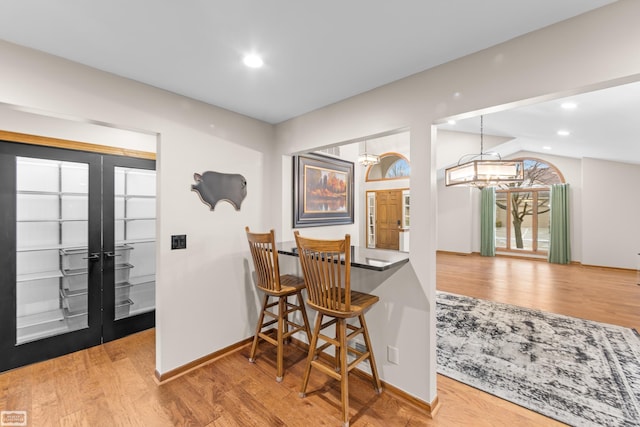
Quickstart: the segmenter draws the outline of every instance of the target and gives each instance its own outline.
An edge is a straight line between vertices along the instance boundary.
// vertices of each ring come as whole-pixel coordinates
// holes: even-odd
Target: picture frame
[[[293,157],[293,228],[354,224],[354,163],[340,159],[316,154],[310,153]]]

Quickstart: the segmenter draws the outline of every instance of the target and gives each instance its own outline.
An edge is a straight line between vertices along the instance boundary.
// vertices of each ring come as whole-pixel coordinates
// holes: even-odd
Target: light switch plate
[[[171,238],[171,248],[172,250],[177,249],[186,249],[187,246],[186,241],[186,235],[172,235]]]

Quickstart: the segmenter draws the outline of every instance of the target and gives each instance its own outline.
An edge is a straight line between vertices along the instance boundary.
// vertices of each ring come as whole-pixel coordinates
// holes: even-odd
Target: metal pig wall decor
[[[226,201],[232,204],[238,212],[242,202],[246,196],[247,192],[247,181],[241,174],[229,174],[212,171],[207,171],[201,174],[194,172],[194,180],[197,182],[191,186],[191,189],[197,193],[203,203],[209,206],[212,212],[219,201]]]

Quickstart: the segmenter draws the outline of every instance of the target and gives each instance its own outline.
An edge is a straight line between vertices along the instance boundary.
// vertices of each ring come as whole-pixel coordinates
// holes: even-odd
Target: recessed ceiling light
[[[561,108],[568,110],[574,109],[577,108],[577,104],[574,102],[564,102],[561,104]]]
[[[550,150],[553,148],[549,146],[543,146],[542,148],[545,150]]]
[[[263,61],[261,57],[255,54],[247,54],[249,55],[245,55],[243,59],[243,63],[247,66],[253,68],[259,68],[263,66]]]
[[[557,135],[562,136],[568,136],[572,133],[570,131],[566,130],[558,130],[557,133]]]
[[[456,123],[456,121],[454,120],[448,120],[447,124],[448,123],[450,125],[455,125]]]

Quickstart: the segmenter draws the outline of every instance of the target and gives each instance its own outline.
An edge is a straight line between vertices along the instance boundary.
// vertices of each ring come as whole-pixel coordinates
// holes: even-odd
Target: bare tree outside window
[[[398,158],[397,160],[393,162],[391,166],[386,170],[385,178],[389,178],[408,177],[410,176],[410,166],[406,160],[402,158]]]
[[[496,217],[496,247],[504,249],[537,251],[544,250],[548,247],[549,189],[550,185],[565,182],[558,169],[548,163],[538,159],[523,158],[525,170],[523,183],[505,185],[497,190],[496,204],[497,208]]]
[[[408,159],[398,153],[385,153],[380,155],[380,162],[377,164],[369,166],[367,172],[366,181],[372,181],[389,180],[410,178],[411,167]]]

